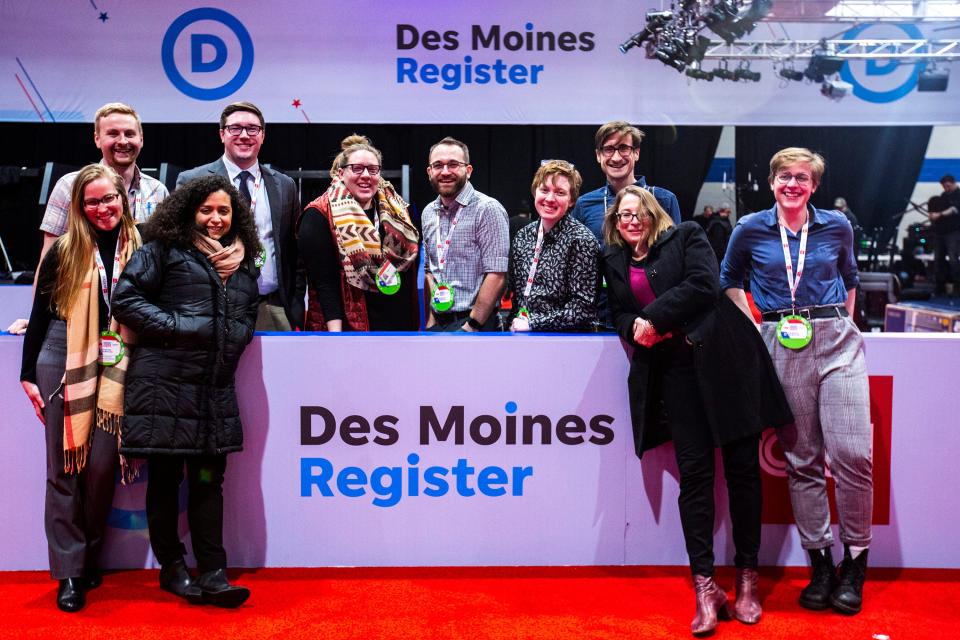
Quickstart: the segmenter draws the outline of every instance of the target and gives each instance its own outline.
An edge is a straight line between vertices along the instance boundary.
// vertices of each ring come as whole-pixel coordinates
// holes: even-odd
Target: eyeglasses
[[[259,125],[246,125],[232,124],[224,127],[224,130],[228,132],[232,136],[238,136],[245,131],[249,136],[254,137],[258,136],[263,131],[263,127]]]
[[[788,184],[792,179],[796,180],[798,185],[807,185],[811,180],[811,176],[804,174],[799,174],[781,173],[776,175],[776,180],[782,184]]]
[[[618,212],[614,214],[620,223],[627,223],[634,221],[642,223],[650,218],[646,213],[640,212]]]
[[[115,202],[120,198],[120,193],[113,193],[107,194],[100,198],[89,198],[83,200],[83,205],[85,209],[95,210],[99,208],[101,204],[109,206]]]
[[[342,165],[351,171],[354,175],[359,176],[363,174],[365,170],[372,176],[380,175],[381,169],[380,165],[350,164]]]
[[[435,172],[440,172],[444,170],[444,168],[452,172],[456,172],[461,168],[467,166],[467,163],[454,160],[444,162],[436,161],[428,166]]]
[[[620,156],[624,157],[635,151],[637,147],[625,144],[621,144],[616,146],[612,145],[607,145],[600,148],[600,151],[604,157],[613,157],[614,152],[618,152]]]

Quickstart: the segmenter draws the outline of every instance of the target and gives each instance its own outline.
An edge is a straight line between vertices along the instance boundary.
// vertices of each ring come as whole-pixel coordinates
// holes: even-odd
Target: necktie
[[[252,175],[248,170],[242,170],[239,175],[239,193],[244,202],[249,205],[251,201],[251,195],[249,190],[247,181]]]

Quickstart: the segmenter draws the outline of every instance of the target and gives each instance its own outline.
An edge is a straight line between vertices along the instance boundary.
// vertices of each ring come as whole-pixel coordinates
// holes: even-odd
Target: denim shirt
[[[747,215],[739,220],[732,234],[721,266],[720,283],[722,289],[743,288],[744,279],[749,271],[751,294],[760,312],[777,311],[791,308],[790,288],[788,284],[776,204],[773,208]],[[796,307],[802,307],[845,304],[847,291],[856,287],[859,280],[853,245],[853,229],[846,217],[838,211],[816,209],[811,206],[805,264],[796,293]],[[800,234],[786,229],[794,272],[796,271],[799,252]]]

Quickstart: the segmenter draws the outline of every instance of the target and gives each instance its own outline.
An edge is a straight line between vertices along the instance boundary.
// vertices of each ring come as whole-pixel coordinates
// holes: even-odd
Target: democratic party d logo
[[[162,64],[167,77],[176,88],[187,96],[200,100],[218,100],[235,93],[248,79],[252,70],[254,59],[253,42],[247,30],[240,21],[228,12],[214,8],[197,8],[184,13],[174,20],[164,35],[161,51]],[[199,22],[206,22],[207,31],[200,30],[201,25],[191,28]],[[183,55],[188,48],[189,56]],[[231,44],[234,50],[231,55]],[[239,57],[236,51],[239,47]]]

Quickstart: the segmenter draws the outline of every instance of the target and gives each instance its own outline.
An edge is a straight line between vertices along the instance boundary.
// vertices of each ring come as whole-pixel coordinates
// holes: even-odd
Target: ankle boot
[[[235,608],[241,606],[250,595],[250,591],[245,587],[233,585],[229,583],[224,569],[218,569],[203,574],[197,578],[194,584],[201,590],[203,601],[211,605],[227,608]]]
[[[812,610],[823,610],[829,605],[830,597],[837,585],[837,578],[830,548],[812,549],[808,550],[812,568],[811,582],[802,590],[799,600],[799,605]]]
[[[71,613],[79,611],[84,608],[86,601],[85,589],[86,587],[86,580],[81,577],[77,577],[59,580],[57,595],[57,605],[60,610]]]
[[[759,575],[757,569],[747,568],[738,568],[736,576],[736,599],[734,609],[734,617],[741,622],[747,624],[756,624],[760,619],[762,611],[758,595],[758,583]]]
[[[726,594],[716,583],[712,576],[694,575],[693,582],[696,598],[696,613],[691,625],[691,631],[693,635],[698,636],[710,634],[716,629],[718,618],[726,620],[730,618],[730,612]]]
[[[868,549],[862,550],[858,556],[853,559],[849,547],[845,545],[844,558],[840,566],[839,583],[830,595],[830,603],[835,610],[845,614],[852,615],[860,612],[862,605],[862,592],[867,564]]]
[[[192,604],[203,604],[202,592],[194,583],[182,558],[162,566],[159,575],[159,584],[162,589],[183,598]]]

